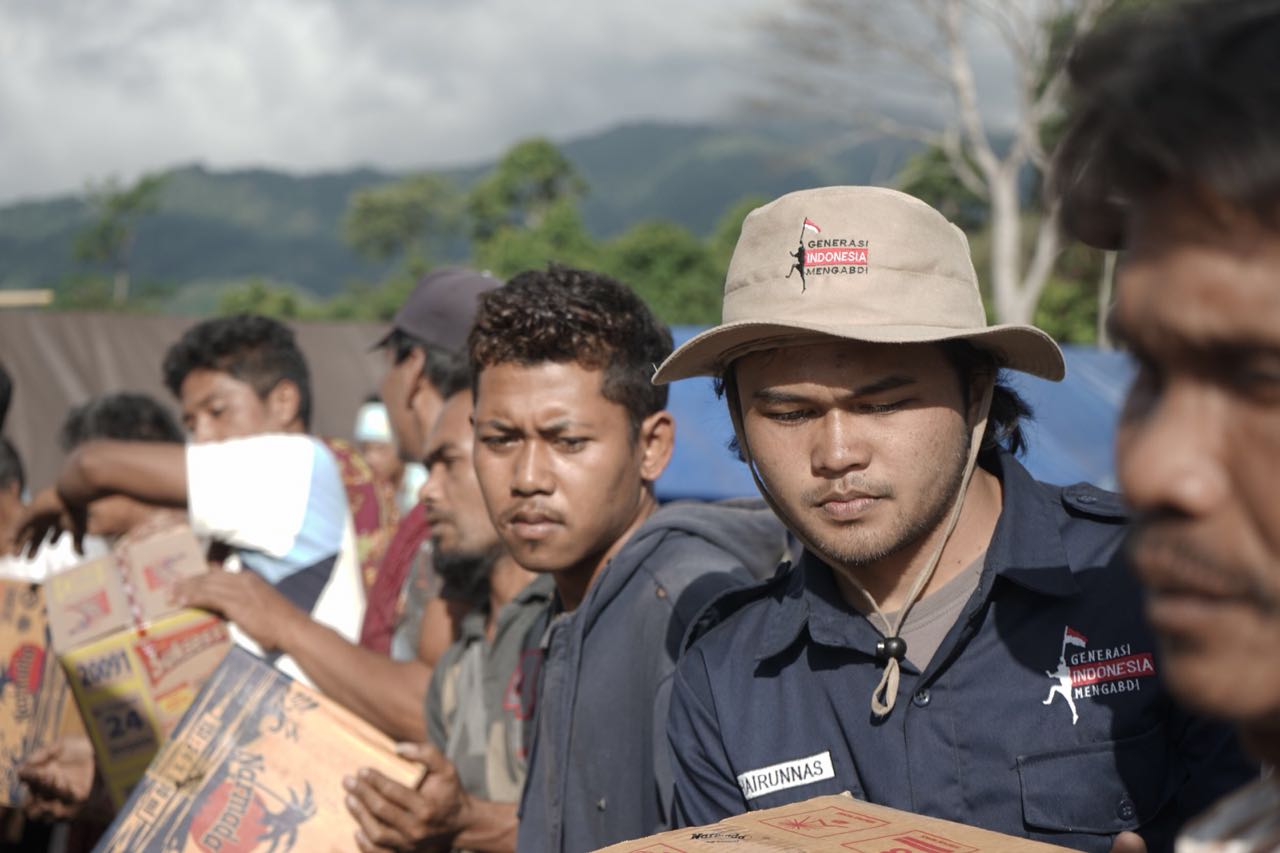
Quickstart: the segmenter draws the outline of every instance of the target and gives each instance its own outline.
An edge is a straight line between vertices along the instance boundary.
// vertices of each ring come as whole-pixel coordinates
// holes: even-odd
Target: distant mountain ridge
[[[637,123],[565,142],[559,146],[587,181],[590,190],[582,203],[583,220],[596,236],[612,236],[647,218],[671,219],[704,236],[728,207],[748,193],[772,197],[800,188],[837,183],[888,183],[912,149],[894,142],[854,144],[846,131],[806,123],[782,126]],[[323,174],[293,175],[266,169],[215,171],[193,164],[170,170],[158,210],[144,218],[139,227],[132,267],[135,282],[158,281],[196,287],[254,276],[289,282],[319,297],[339,292],[349,280],[377,280],[386,270],[354,253],[342,240],[341,223],[352,192],[396,180],[406,174],[365,168]],[[80,197],[64,197],[0,206],[0,289],[50,286],[85,267],[73,260],[72,248],[77,232],[91,220],[92,213]],[[487,171],[491,163],[468,168],[427,170],[448,175],[464,188]]]

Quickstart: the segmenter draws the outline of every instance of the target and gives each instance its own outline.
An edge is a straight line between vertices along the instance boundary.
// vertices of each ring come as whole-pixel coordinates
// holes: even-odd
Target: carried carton
[[[776,853],[780,851],[812,851],[816,853],[1003,853],[1014,851],[1063,851],[1067,849],[935,818],[927,817],[855,800],[849,794],[821,796],[806,801],[731,817],[714,825],[670,831],[604,848],[604,853],[724,853],[728,844],[737,853]]]
[[[84,731],[66,680],[51,650],[43,591],[40,584],[22,580],[0,579],[0,806],[19,806],[21,791],[17,770],[33,752],[63,736],[83,735]]]
[[[120,805],[232,644],[225,621],[204,611],[177,608],[168,601],[173,586],[182,579],[207,571],[203,550],[189,528],[176,525],[120,544],[112,553],[51,576],[45,586],[53,646],[69,680],[95,752],[97,763],[113,803]]]
[[[363,720],[309,688],[294,681],[238,647],[228,655],[198,697],[96,849],[124,853],[193,851],[231,853],[258,851],[347,851],[356,849],[357,823],[344,806],[343,778],[369,766],[410,788],[418,783],[423,768],[394,755],[392,741]]]

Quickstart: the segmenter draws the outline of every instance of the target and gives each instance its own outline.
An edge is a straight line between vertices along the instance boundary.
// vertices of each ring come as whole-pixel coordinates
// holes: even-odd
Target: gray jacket
[[[712,504],[681,502],[663,506],[637,531],[595,580],[580,607],[572,613],[555,613],[555,602],[529,636],[531,644],[543,652],[537,679],[527,779],[521,802],[518,850],[579,853],[654,832],[669,820],[672,782],[664,741],[671,677],[685,633],[705,604],[724,590],[771,574],[786,550],[785,529],[760,500]]]

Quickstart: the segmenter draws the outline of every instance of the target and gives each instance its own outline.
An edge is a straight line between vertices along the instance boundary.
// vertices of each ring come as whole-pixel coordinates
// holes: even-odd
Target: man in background
[[[302,613],[353,641],[357,636],[363,610],[355,536],[338,462],[321,441],[309,436],[311,394],[309,370],[290,330],[276,320],[248,314],[207,320],[192,327],[167,352],[163,367],[164,381],[181,403],[182,420],[191,439],[186,445],[98,439],[84,443],[66,457],[50,499],[33,508],[26,534],[31,539],[69,515],[75,522],[93,502],[117,495],[154,505],[185,509],[194,532],[222,544],[226,565],[224,598],[216,608],[234,622],[233,634],[240,643],[261,654],[290,676],[323,687],[329,661],[300,661],[274,647],[264,647],[254,635],[245,603],[256,601],[262,588],[273,589]]]
[[[393,319],[390,331],[375,345],[385,353],[387,367],[379,391],[400,458],[407,464],[420,464],[424,458],[426,436],[434,425],[442,404],[441,388],[448,379],[475,314],[478,296],[502,284],[490,276],[459,268],[443,268],[424,275]],[[467,607],[464,597],[445,587],[432,568],[426,547],[431,533],[420,505],[404,515],[392,539],[370,592],[360,644],[390,654],[398,660],[419,658],[432,667],[454,639]]]
[[[1268,766],[1280,764],[1280,505],[1275,493],[1280,470],[1280,81],[1280,3],[1273,0],[1216,0],[1178,6],[1098,32],[1075,51],[1069,66],[1080,104],[1060,148],[1056,170],[1067,230],[1096,247],[1127,250],[1119,268],[1112,326],[1117,339],[1133,353],[1139,369],[1122,415],[1117,444],[1118,477],[1137,516],[1128,547],[1129,560],[1148,591],[1146,612],[1157,634],[1165,682],[1182,703],[1236,724],[1248,749]],[[1216,806],[1179,838],[1179,851],[1275,849],[1280,843],[1280,786],[1272,774]]]
[[[15,541],[10,542],[16,552],[0,557],[0,575],[42,581],[50,574],[108,552],[106,541],[124,534],[151,516],[157,509],[124,496],[110,496],[90,503],[85,509],[84,537],[77,545],[71,536],[47,538],[34,548],[18,549]],[[64,453],[70,453],[83,444],[94,439],[158,442],[180,445],[184,440],[182,431],[168,409],[149,395],[125,392],[104,395],[89,400],[69,411],[59,433],[59,443]],[[8,502],[17,495],[19,499],[9,504],[13,526],[10,534],[16,535],[29,511],[18,493],[0,494],[0,503]],[[53,501],[50,494],[36,496],[36,503]],[[9,465],[21,465],[14,450]]]
[[[72,820],[72,837],[84,840],[86,849],[98,837],[112,818],[112,808],[104,786],[96,785],[93,748],[86,736],[63,738],[29,755],[18,771],[28,793],[22,809],[28,818],[39,821]],[[59,431],[59,442],[64,452],[70,453],[87,442],[100,439],[137,442],[161,442],[180,447],[185,437],[169,410],[148,394],[126,393],[102,394],[70,410]],[[84,555],[76,554],[69,535],[52,542],[45,542],[33,559],[49,561],[49,572],[69,567],[94,556],[107,553],[108,545],[138,527],[155,522],[160,515],[180,513],[172,509],[149,506],[124,495],[112,495],[88,504],[85,513]],[[45,556],[49,551],[59,555],[55,560]]]

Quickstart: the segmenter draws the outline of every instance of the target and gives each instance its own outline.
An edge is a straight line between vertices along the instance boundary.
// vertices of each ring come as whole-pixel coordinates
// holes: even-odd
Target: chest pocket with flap
[[[1030,827],[1052,831],[1109,834],[1136,829],[1157,815],[1174,791],[1177,783],[1177,768],[1170,766],[1169,746],[1163,724],[1150,731],[1132,738],[1096,743],[1065,750],[1019,756],[1017,760],[1020,779],[1024,821]]]

